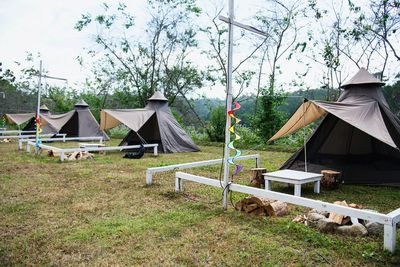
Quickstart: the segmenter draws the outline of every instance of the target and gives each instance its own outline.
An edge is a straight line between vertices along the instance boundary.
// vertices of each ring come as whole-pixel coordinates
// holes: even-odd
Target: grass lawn
[[[105,155],[96,155],[95,160],[59,163],[58,158],[50,158],[45,155],[37,156],[17,151],[17,144],[0,144],[0,266],[21,265],[51,265],[64,266],[69,265],[190,266],[203,265],[222,266],[314,266],[318,265],[335,266],[371,266],[400,265],[400,252],[393,255],[383,251],[383,236],[358,238],[319,233],[315,230],[290,222],[294,217],[307,209],[290,205],[290,216],[275,218],[248,216],[236,211],[230,206],[228,211],[222,211],[221,190],[203,185],[186,182],[184,194],[174,194],[174,180],[173,171],[155,175],[153,186],[145,186],[145,168],[194,161],[219,158],[223,155],[220,147],[201,147],[202,152],[192,153],[160,154],[157,158],[148,153],[140,160],[123,159],[122,154],[112,152]],[[400,192],[398,188],[358,186],[343,186],[338,190],[314,194],[312,184],[301,189],[303,196],[328,201],[345,200],[349,203],[354,202],[382,212],[387,212],[400,207]],[[290,153],[261,151],[262,165],[271,171],[276,169],[289,157]],[[220,165],[190,169],[186,172],[214,178],[219,178]],[[247,183],[250,179],[250,170],[255,161],[247,161],[244,169],[234,182]],[[288,189],[273,183],[273,190],[293,194],[293,188]],[[245,195],[234,193],[231,200],[237,201]],[[244,151],[245,155],[256,151]]]

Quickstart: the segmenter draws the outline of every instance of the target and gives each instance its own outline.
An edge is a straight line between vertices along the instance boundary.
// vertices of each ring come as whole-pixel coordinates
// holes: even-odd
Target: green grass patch
[[[8,204],[0,206],[0,213],[9,214],[22,213],[26,213],[31,211],[34,209],[34,205],[29,203],[11,203],[13,204]]]
[[[360,238],[323,234],[313,229],[291,222],[296,215],[308,211],[303,207],[290,205],[290,215],[282,218],[273,218],[249,216],[236,211],[230,205],[227,211],[222,210],[222,189],[190,182],[184,182],[184,193],[174,193],[174,171],[155,174],[153,186],[145,186],[146,168],[222,158],[222,146],[201,146],[201,153],[186,153],[160,154],[157,158],[148,153],[140,160],[123,159],[121,152],[112,152],[105,154],[95,154],[94,160],[59,163],[59,158],[50,158],[44,151],[38,157],[18,150],[15,144],[0,144],[0,240],[0,262],[2,266],[48,265],[69,266],[86,265],[117,266],[121,265],[150,266],[356,266],[378,266],[399,265],[399,252],[392,255],[382,250],[383,236]],[[302,194],[306,197],[332,202],[338,200],[357,203],[380,212],[389,212],[400,207],[400,193],[397,188],[342,185],[338,190],[328,191],[323,190],[319,195],[313,193],[313,185],[302,186]],[[270,171],[276,170],[292,153],[242,149],[244,155],[260,153],[262,165]],[[216,179],[220,176],[220,164],[209,166],[187,169],[185,172]],[[250,169],[255,166],[255,160],[243,161],[245,168],[240,174],[234,177],[234,182],[247,185],[251,178]],[[293,188],[274,182],[271,189],[293,195]],[[247,195],[234,192],[230,198],[234,203]],[[53,143],[60,147],[76,147],[77,143]],[[120,140],[112,140],[106,145],[118,145]]]

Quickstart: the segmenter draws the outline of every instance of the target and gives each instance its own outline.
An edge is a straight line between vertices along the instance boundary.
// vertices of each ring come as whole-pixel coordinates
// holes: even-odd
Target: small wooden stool
[[[251,171],[252,175],[252,179],[250,183],[251,186],[261,188],[261,185],[265,186],[265,182],[264,178],[262,174],[267,172],[267,169],[265,168],[252,168]]]
[[[339,186],[341,181],[340,180],[341,173],[336,171],[330,170],[321,170],[321,174],[324,176],[321,179],[321,187],[325,189],[337,189]]]

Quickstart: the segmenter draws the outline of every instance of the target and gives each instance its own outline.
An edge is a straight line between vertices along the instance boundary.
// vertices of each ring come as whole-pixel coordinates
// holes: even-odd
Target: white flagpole
[[[226,210],[228,206],[228,200],[229,188],[228,188],[230,181],[229,166],[228,159],[230,155],[230,150],[228,146],[230,142],[230,134],[229,129],[231,125],[231,119],[228,113],[232,108],[232,72],[233,66],[232,62],[233,56],[233,26],[232,22],[234,19],[234,0],[229,0],[229,13],[228,36],[228,51],[227,74],[227,84],[226,115],[225,140],[224,166],[224,180],[223,187],[224,185],[223,200],[223,208]]]
[[[38,87],[37,105],[36,118],[40,120],[40,110],[41,92],[41,87],[42,69],[42,60],[40,60],[39,76]],[[38,128],[36,124],[36,144],[38,144],[39,140],[39,126]],[[38,148],[37,145],[35,149],[37,153],[38,152]]]

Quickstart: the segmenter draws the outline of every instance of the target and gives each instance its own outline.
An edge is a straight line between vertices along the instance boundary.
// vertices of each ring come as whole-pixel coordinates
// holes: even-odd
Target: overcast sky
[[[3,69],[19,70],[14,61],[24,62],[26,51],[34,53],[40,52],[43,60],[44,68],[49,71],[49,75],[67,78],[71,87],[80,88],[85,78],[91,73],[86,69],[82,69],[75,58],[85,54],[83,47],[90,47],[94,45],[93,38],[90,31],[79,32],[73,28],[83,13],[97,13],[102,11],[102,2],[114,3],[118,1],[107,0],[103,1],[91,0],[69,0],[65,1],[43,0],[0,0],[0,30],[1,34],[0,49],[0,62],[3,62]],[[261,8],[265,8],[261,4],[262,0],[237,1],[235,5],[237,20],[245,22]],[[145,7],[145,0],[132,0],[127,2],[130,11],[134,14],[137,27],[146,16]],[[198,2],[204,7],[212,6],[216,2],[211,0]],[[317,80],[319,67],[318,65],[313,74],[308,75],[307,79],[313,79]],[[224,97],[223,89],[212,93],[215,96]],[[285,64],[285,69],[295,68],[295,63]],[[242,51],[235,50],[236,61]],[[352,66],[350,76],[358,70]],[[297,65],[300,70],[305,66]],[[227,0],[220,0],[227,4]],[[288,72],[294,73],[296,69]],[[34,62],[37,67],[39,62]],[[282,78],[288,80],[288,76]],[[312,86],[318,86],[317,82]]]

